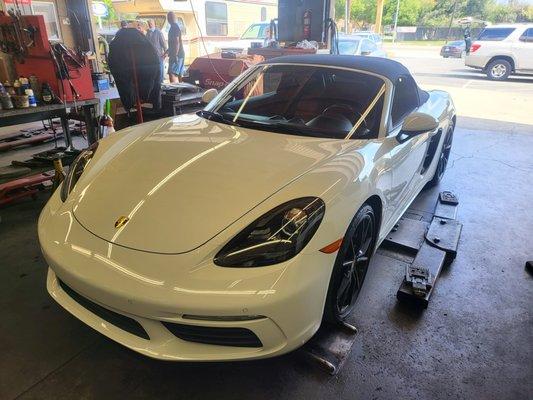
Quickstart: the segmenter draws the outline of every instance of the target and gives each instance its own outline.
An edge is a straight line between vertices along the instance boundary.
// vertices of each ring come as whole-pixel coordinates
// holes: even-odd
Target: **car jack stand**
[[[427,308],[434,287],[443,267],[450,264],[455,258],[462,228],[462,224],[456,220],[458,204],[457,196],[450,192],[441,192],[434,212],[430,217],[430,222],[423,221],[424,215],[417,214],[416,210],[408,209],[399,222],[387,236],[383,243],[383,247],[390,252],[388,255],[395,258],[411,261],[407,266],[404,278],[397,292],[397,297],[399,301]]]
[[[331,375],[336,375],[349,355],[358,331],[356,327],[346,322],[343,322],[338,325],[333,325],[323,324],[316,333],[299,351],[306,357],[306,359],[317,365]]]

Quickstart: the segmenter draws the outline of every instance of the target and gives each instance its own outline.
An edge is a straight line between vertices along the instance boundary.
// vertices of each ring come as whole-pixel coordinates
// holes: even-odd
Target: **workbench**
[[[98,140],[98,135],[97,116],[99,113],[99,98],[77,101],[75,102],[68,102],[64,104],[52,104],[20,109],[0,110],[0,127],[3,127],[34,122],[59,117],[64,134],[67,149],[70,150],[74,149],[71,135],[69,129],[69,115],[67,110],[74,107],[81,108],[83,120],[86,126],[88,144],[90,145]]]

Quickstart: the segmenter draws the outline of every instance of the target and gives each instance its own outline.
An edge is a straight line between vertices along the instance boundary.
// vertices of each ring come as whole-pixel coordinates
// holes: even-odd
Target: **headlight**
[[[306,197],[304,198],[296,199],[278,206],[255,221],[224,246],[220,252],[215,256],[214,263],[224,267],[257,267],[275,264],[288,260],[300,252],[310,240],[318,228],[325,212],[325,204],[321,199],[314,197]]]
[[[86,166],[92,158],[98,146],[98,141],[88,148],[80,153],[69,167],[69,171],[62,184],[60,195],[62,201],[64,202],[78,181]]]

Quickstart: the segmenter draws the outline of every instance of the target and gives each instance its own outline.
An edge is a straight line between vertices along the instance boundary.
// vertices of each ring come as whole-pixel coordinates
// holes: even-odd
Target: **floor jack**
[[[458,204],[458,198],[452,192],[440,192],[434,213],[420,212],[409,208],[402,218],[389,234],[378,251],[395,258],[409,262],[402,282],[397,292],[397,297],[399,301],[408,303],[419,307],[426,308],[438,278],[443,267],[452,262],[456,255],[462,224],[456,220]],[[308,359],[332,375],[336,375],[349,355],[356,338],[357,328],[347,323],[340,326],[322,326],[317,333],[300,351]]]
[[[425,216],[415,210],[408,210],[389,234],[383,243],[382,248],[387,249],[401,255],[414,257],[411,262],[406,268],[405,276],[397,292],[397,297],[399,301],[426,308],[428,304],[437,280],[443,268],[451,263],[456,257],[458,244],[462,228],[462,224],[456,220],[458,204],[458,199],[453,193],[446,191],[440,193],[434,213],[430,217],[430,223],[424,220]]]

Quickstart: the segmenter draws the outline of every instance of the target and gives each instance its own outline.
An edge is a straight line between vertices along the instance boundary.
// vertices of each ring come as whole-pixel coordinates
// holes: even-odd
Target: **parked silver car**
[[[345,35],[339,37],[339,41],[338,45],[340,54],[351,55],[376,56],[374,57],[387,57],[386,53],[381,46],[369,39],[356,35]]]
[[[461,58],[465,55],[466,51],[466,45],[464,40],[454,41],[448,42],[444,45],[443,45],[441,49],[440,54],[443,58],[447,58],[451,57],[456,58]]]
[[[363,37],[372,41],[378,45],[378,46],[382,46],[383,42],[382,36],[380,34],[370,31],[353,31],[352,34],[358,36]]]

